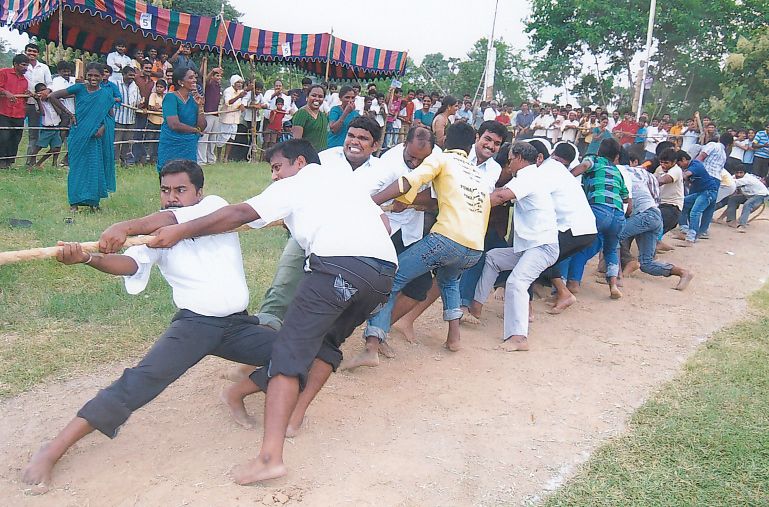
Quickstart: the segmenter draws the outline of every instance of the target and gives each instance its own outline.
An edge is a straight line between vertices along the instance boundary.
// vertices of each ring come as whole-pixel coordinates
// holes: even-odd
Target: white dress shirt
[[[67,80],[61,76],[57,76],[52,79],[52,83],[50,87],[53,92],[66,89],[71,86],[77,83],[74,77],[72,77],[68,80]],[[70,112],[74,114],[75,108],[74,97],[69,97],[71,98],[60,99],[61,104]]]
[[[303,168],[294,176],[277,181],[265,189],[261,194],[246,201],[259,215],[260,219],[250,223],[250,227],[259,228],[273,222],[282,219],[294,238],[308,255],[313,254],[323,257],[336,256],[355,256],[375,258],[397,264],[397,256],[392,242],[381,218],[382,211],[354,179],[351,173],[341,168],[309,164]]]
[[[558,243],[558,232],[556,211],[547,182],[548,176],[536,166],[532,164],[518,171],[517,175],[504,186],[515,194],[516,198],[514,206],[513,223],[513,252],[518,253],[538,246]]]
[[[597,233],[595,218],[579,180],[573,176],[563,164],[553,159],[546,159],[538,169],[544,177],[545,184],[550,190],[556,213],[558,230],[563,233],[571,228],[572,236],[578,236]]]
[[[319,153],[319,158],[323,167],[342,168],[347,170],[353,174],[356,182],[370,195],[374,195],[382,190],[391,183],[397,179],[400,175],[391,165],[382,165],[380,159],[372,156],[354,171],[344,154],[343,146],[326,149]]]
[[[169,249],[154,249],[143,246],[130,247],[124,254],[136,260],[139,269],[134,275],[123,277],[128,294],[139,294],[146,288],[153,265],[157,264],[162,274],[171,287],[175,305],[180,309],[186,309],[205,316],[222,317],[243,311],[247,308],[249,297],[243,266],[241,248],[237,233],[228,233],[183,240]],[[183,223],[209,214],[227,205],[225,200],[217,196],[207,196],[197,205],[170,210],[176,217],[178,223]]]
[[[484,174],[485,182],[487,184],[489,193],[493,192],[496,187],[496,184],[501,174],[501,167],[497,161],[492,157],[489,158],[481,164],[477,163],[478,159],[476,150],[478,150],[474,145],[468,156],[468,161],[472,164],[476,165]]]

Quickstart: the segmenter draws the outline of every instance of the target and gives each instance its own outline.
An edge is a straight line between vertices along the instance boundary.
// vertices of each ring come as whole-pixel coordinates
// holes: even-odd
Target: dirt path
[[[518,505],[538,498],[561,483],[601,442],[623,430],[628,416],[661,383],[676,375],[683,361],[712,332],[740,317],[745,309],[745,296],[765,282],[769,271],[769,222],[757,222],[745,236],[721,226],[712,227],[712,238],[690,249],[678,249],[661,257],[693,267],[698,274],[687,293],[673,292],[674,279],[656,279],[640,273],[625,282],[625,299],[610,302],[607,287],[595,284],[588,274],[578,304],[562,316],[546,315],[543,302],[537,302],[529,353],[507,353],[497,349],[501,331],[501,302],[491,301],[483,327],[463,327],[464,351],[452,355],[441,348],[445,329],[435,305],[417,326],[421,344],[410,345],[398,338],[392,341],[400,355],[376,368],[334,375],[309,412],[309,427],[285,447],[290,476],[264,486],[242,488],[232,484],[227,474],[231,465],[254,456],[262,432],[237,428],[216,398],[223,381],[217,377],[226,363],[216,358],[207,359],[131,419],[114,442],[96,433],[73,448],[56,469],[53,490],[42,496],[26,495],[18,471],[41,441],[52,437],[96,391],[117,376],[125,365],[113,365],[91,375],[48,385],[0,403],[0,493],[3,505],[55,506],[226,505],[285,504],[356,506]],[[249,410],[261,419],[263,397],[252,397]],[[362,344],[355,336],[344,346],[347,354],[357,351]]]

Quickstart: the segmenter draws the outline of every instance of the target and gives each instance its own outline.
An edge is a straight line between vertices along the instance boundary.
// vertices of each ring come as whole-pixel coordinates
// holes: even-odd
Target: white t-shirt
[[[681,149],[690,153],[691,154],[690,150],[698,143],[699,133],[693,131],[689,131],[687,127],[682,133],[682,142]]]
[[[555,120],[552,115],[547,114],[545,115],[538,115],[532,122],[531,127],[534,131],[533,135],[536,137],[547,137],[547,130],[551,127]]]
[[[391,183],[397,179],[400,174],[390,165],[381,165],[379,159],[371,155],[366,162],[354,170],[347,159],[344,154],[343,147],[340,146],[327,149],[318,154],[323,167],[340,168],[350,171],[353,175],[356,182],[370,195],[374,195],[382,190]]]
[[[382,211],[354,179],[351,173],[341,168],[309,164],[292,177],[282,179],[273,183],[260,194],[246,201],[261,217],[248,225],[254,228],[260,228],[272,222],[282,219],[294,238],[308,255],[313,254],[323,257],[336,256],[357,256],[374,258],[398,264],[393,244],[381,219]]]
[[[553,244],[558,244],[558,232],[556,211],[547,184],[547,177],[537,166],[532,164],[518,171],[515,177],[504,186],[515,194],[516,198],[513,217],[513,250],[517,253],[542,245]]]
[[[52,79],[49,67],[45,64],[38,61],[34,68],[30,63],[24,77],[28,80],[28,88],[31,93],[35,93],[35,85],[39,83],[44,83],[48,88],[52,83]]]
[[[661,140],[659,135],[660,133],[658,127],[648,126],[646,132],[645,151],[655,153],[658,145]]]
[[[108,54],[107,59],[107,64],[112,68],[113,72],[109,80],[121,84],[123,79],[122,72],[123,67],[132,66],[133,59],[126,54],[121,55],[115,51]]]
[[[264,109],[254,109],[247,107],[242,116],[243,116],[244,121],[248,122],[255,121],[261,121],[263,117],[263,113]],[[253,92],[248,92],[243,98],[243,102],[246,106],[253,105],[261,105],[266,103],[263,99],[263,94],[259,93],[252,101]]]
[[[42,126],[49,127],[57,127],[61,123],[61,119],[58,113],[54,107],[49,100],[44,100],[46,101],[41,101],[43,111],[42,120]]]
[[[755,176],[752,174],[746,174],[741,178],[734,178],[734,182],[737,188],[741,189],[742,193],[747,196],[765,196],[769,195],[769,191],[765,185]]]
[[[729,155],[730,158],[734,158],[741,162],[743,161],[744,155],[746,150],[751,144],[748,140],[741,141],[735,140]]]
[[[576,138],[578,133],[579,121],[577,120],[567,120],[562,121],[562,140],[567,141],[571,143],[576,143]],[[576,128],[572,128],[566,129],[567,126]]]
[[[390,222],[392,235],[401,230],[401,235],[404,246],[408,246],[423,238],[424,232],[424,212],[416,210],[412,208],[408,208],[403,211],[398,213],[390,212],[386,213]],[[396,175],[396,179],[409,173],[412,169],[409,168],[404,161],[403,156],[405,145],[401,143],[389,149],[386,153],[381,156],[379,164],[381,166],[387,167],[387,172],[392,172]],[[441,153],[440,147],[435,146],[432,154]],[[420,189],[421,193],[427,186]]]
[[[489,107],[484,111],[483,116],[483,120],[486,121],[495,120],[499,113],[492,108],[493,107]]]
[[[616,165],[621,174],[626,188],[627,188],[629,194],[628,199],[633,199],[633,183],[632,176],[625,166],[621,165]],[[628,203],[623,203],[623,209],[626,213],[628,208]]]
[[[659,166],[654,175],[666,174],[672,176],[673,182],[660,185],[660,204],[667,204],[676,206],[679,210],[683,209],[684,196],[683,173],[681,169],[678,165],[675,165],[666,172]]]
[[[578,236],[597,233],[595,218],[579,180],[573,176],[563,164],[553,159],[547,159],[538,167],[550,191],[557,218],[557,226],[559,231],[564,232],[570,229],[573,236]]]
[[[126,291],[131,294],[139,294],[145,289],[149,279],[152,266],[157,264],[162,274],[172,289],[174,304],[181,309],[186,309],[205,316],[222,317],[246,310],[249,300],[249,295],[244,273],[240,243],[237,233],[228,233],[183,240],[170,249],[155,249],[144,246],[130,247],[124,254],[135,260],[139,268],[134,275],[124,277]],[[176,217],[177,223],[184,223],[207,215],[227,205],[225,200],[217,196],[207,196],[197,205],[170,210]]]
[[[67,80],[61,76],[57,76],[53,78],[50,88],[53,92],[65,89],[77,83],[74,77],[72,77],[68,80]],[[68,97],[70,98],[60,99],[61,104],[70,112],[74,114],[75,110],[75,106],[74,97]]]

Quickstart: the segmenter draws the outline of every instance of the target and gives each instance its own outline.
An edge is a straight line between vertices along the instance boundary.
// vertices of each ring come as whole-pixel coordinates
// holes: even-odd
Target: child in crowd
[[[53,103],[46,99],[39,98],[36,105],[41,113],[41,125],[44,129],[40,131],[37,143],[34,149],[33,156],[38,154],[44,148],[49,148],[49,152],[36,162],[35,167],[42,168],[43,163],[50,157],[53,157],[53,166],[57,166],[58,158],[62,144],[62,138],[59,130],[57,129],[61,123],[61,118],[60,114],[69,116],[66,112],[57,110]],[[35,93],[39,94],[47,88],[46,83],[39,83],[35,85]]]
[[[148,113],[148,120],[147,129],[150,131],[145,134],[145,140],[150,141],[147,148],[149,164],[155,164],[157,160],[157,142],[159,139],[159,133],[163,122],[162,105],[167,89],[167,82],[162,79],[158,79],[152,92],[149,97],[147,108],[150,113]]]

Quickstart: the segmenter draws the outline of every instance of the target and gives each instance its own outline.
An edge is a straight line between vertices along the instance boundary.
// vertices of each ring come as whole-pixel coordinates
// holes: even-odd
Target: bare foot
[[[570,280],[568,281],[567,281],[566,285],[569,291],[573,294],[578,294],[580,291],[580,282],[574,280]]]
[[[391,359],[396,357],[396,353],[395,352],[389,344],[385,341],[379,344],[379,353],[380,353],[386,357]]]
[[[666,252],[674,250],[674,247],[664,242],[660,241],[657,245],[657,252]]]
[[[494,299],[499,301],[503,301],[504,299],[504,294],[505,292],[504,287],[497,287],[495,290],[494,295]]]
[[[603,285],[608,285],[610,284],[608,280],[607,281],[605,277],[600,277],[596,278],[596,283]],[[624,283],[622,279],[618,278],[616,285],[619,287],[623,287]]]
[[[547,313],[555,315],[560,314],[577,301],[577,298],[572,294],[565,298],[556,300],[556,303],[553,308],[547,310]]]
[[[461,350],[461,343],[459,338],[454,339],[450,338],[444,343],[444,347],[448,350],[452,352],[457,352]]]
[[[640,264],[637,260],[633,260],[633,261],[628,262],[625,267],[622,271],[622,275],[623,277],[627,277],[629,276],[639,269],[640,269]]]
[[[340,368],[342,370],[350,370],[361,366],[376,367],[379,365],[379,343],[372,345],[368,343],[363,352],[349,360],[345,360],[341,363]]]
[[[681,291],[685,290],[693,278],[695,274],[691,271],[685,270],[681,276],[678,284],[676,285],[675,290]]]
[[[244,405],[243,398],[232,389],[232,386],[228,386],[221,390],[220,397],[221,401],[227,406],[234,421],[241,426],[247,429],[253,429],[255,422],[248,414]]]
[[[265,459],[260,456],[255,459],[251,460],[244,464],[238,465],[232,469],[231,473],[235,482],[240,485],[248,485],[262,481],[281,477],[287,475],[287,469],[281,460],[275,460]]]
[[[679,240],[684,241],[686,240],[686,233],[685,233],[681,231],[675,231],[672,235],[674,238]]]
[[[398,321],[397,323],[392,325],[392,329],[402,334],[408,343],[417,343],[413,323],[408,322],[404,322]]]
[[[221,373],[220,376],[223,379],[236,383],[242,380],[250,375],[254,371],[255,367],[247,365],[236,365]]]
[[[681,243],[678,244],[679,247],[690,247],[694,246],[695,242],[696,241],[682,240]]]
[[[616,284],[610,286],[610,295],[611,299],[618,299],[622,298],[623,295]]]
[[[22,471],[22,480],[25,484],[35,486],[31,493],[34,494],[43,494],[47,492],[51,484],[52,472],[56,460],[48,455],[48,444],[45,444],[34,454],[27,465]]]
[[[502,342],[501,348],[507,352],[522,351],[529,351],[529,345],[526,336],[512,336]]]
[[[301,419],[298,425],[294,425],[290,420],[287,426],[285,438],[292,438],[298,435],[301,430],[306,426],[307,420],[306,416]]]
[[[464,313],[460,321],[462,323],[474,325],[480,325],[481,323],[480,319],[471,313],[469,311],[467,308],[462,308]]]

